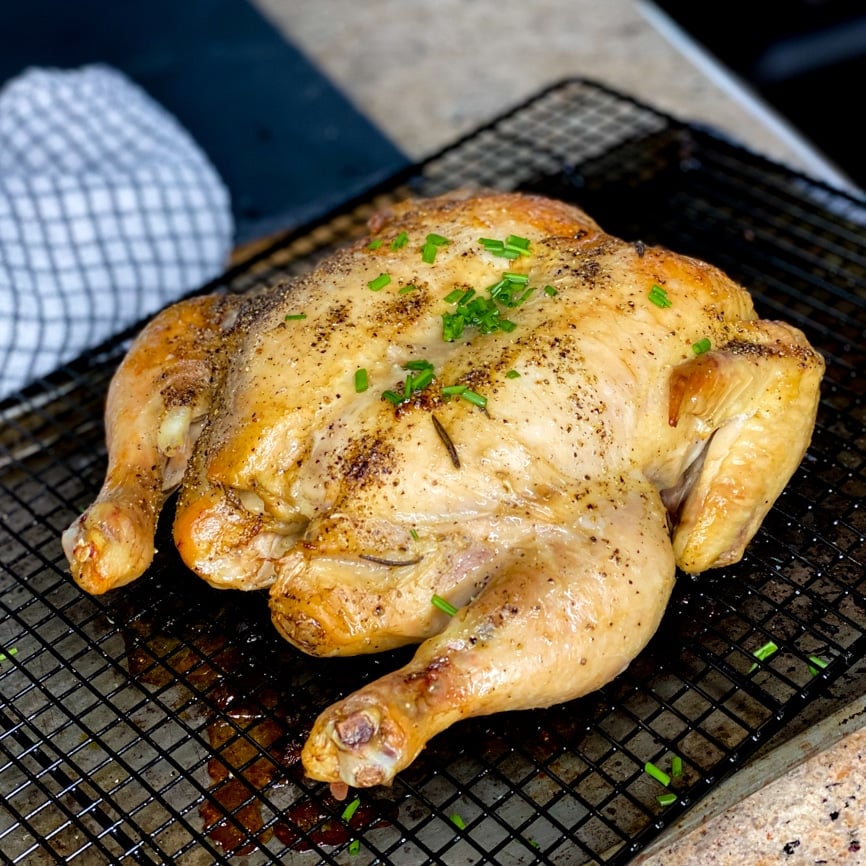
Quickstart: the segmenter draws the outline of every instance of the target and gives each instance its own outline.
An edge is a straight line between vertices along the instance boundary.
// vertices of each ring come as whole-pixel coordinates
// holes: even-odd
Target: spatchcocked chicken
[[[486,192],[397,204],[371,221],[369,236],[325,261],[306,277],[247,296],[210,295],[180,302],[158,315],[137,338],[110,385],[106,411],[109,462],[105,484],[94,503],[63,535],[73,575],[84,589],[97,594],[138,578],[152,562],[156,519],[169,493],[180,487],[173,536],[184,563],[216,588],[269,589],[274,625],[287,640],[313,656],[351,655],[420,643],[413,660],[322,712],[302,752],[308,775],[341,786],[388,784],[435,735],[464,717],[560,703],[596,689],[622,672],[658,628],[678,567],[691,574],[736,561],[803,457],[812,433],[824,363],[797,328],[757,318],[748,293],[712,266],[657,248],[613,238],[573,206],[538,197]]]

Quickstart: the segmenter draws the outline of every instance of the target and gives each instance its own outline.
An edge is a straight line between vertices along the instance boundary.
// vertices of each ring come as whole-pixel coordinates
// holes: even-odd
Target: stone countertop
[[[863,864],[866,860],[866,728],[855,731],[719,814],[705,819],[691,831],[664,842],[633,861],[633,866],[687,866],[694,863],[703,866],[768,866],[779,863],[800,866],[811,864]]]
[[[866,863],[866,726],[866,697],[847,704],[764,753],[713,790],[631,862],[631,866],[749,866],[836,864],[854,866]]]
[[[709,126],[762,155],[841,186],[845,179],[779,118],[763,110],[758,117],[753,100],[731,96],[730,80],[690,60],[659,27],[654,7],[634,0],[538,0],[520,3],[484,0],[341,0],[254,0],[255,5],[412,159],[428,156],[551,84],[576,75],[598,81],[683,120]]]
[[[710,127],[755,152],[838,186],[845,186],[844,177],[778,119],[758,111],[709,67],[696,65],[660,31],[650,9],[632,0],[534,0],[530,3],[508,3],[489,0],[325,0],[254,0],[256,6],[286,35],[411,159],[425,158],[551,84],[572,76],[594,79],[680,119]],[[788,744],[786,754],[768,757],[736,775],[719,796],[710,797],[636,860],[636,866],[687,866],[691,864],[866,864],[866,732],[857,724],[834,733],[835,716]]]

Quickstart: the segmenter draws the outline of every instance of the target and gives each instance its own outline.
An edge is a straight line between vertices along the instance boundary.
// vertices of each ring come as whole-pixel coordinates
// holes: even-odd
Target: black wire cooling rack
[[[710,259],[751,288],[764,317],[783,317],[804,329],[829,362],[817,428],[810,452],[739,565],[692,579],[682,576],[657,637],[620,678],[588,698],[542,711],[513,713],[460,723],[438,737],[392,787],[360,792],[360,806],[349,819],[325,786],[304,780],[297,756],[310,721],[326,704],[403,661],[401,652],[363,659],[318,661],[303,657],[275,636],[262,595],[213,591],[182,568],[163,527],[156,563],[142,580],[101,598],[88,597],[70,581],[60,546],[60,533],[98,490],[105,464],[101,417],[105,388],[130,335],[122,335],[0,405],[0,559],[0,860],[13,864],[373,863],[516,864],[624,863],[773,736],[784,736],[805,709],[819,707],[840,684],[862,689],[853,672],[866,646],[864,410],[866,355],[866,203],[775,165],[706,131],[689,126],[592,82],[564,82],[314,226],[292,234],[207,289],[242,291],[304,271],[320,257],[364,231],[364,221],[378,207],[410,194],[433,194],[464,185],[533,190],[576,201],[611,232]],[[644,771],[648,761],[673,776],[668,789]]]

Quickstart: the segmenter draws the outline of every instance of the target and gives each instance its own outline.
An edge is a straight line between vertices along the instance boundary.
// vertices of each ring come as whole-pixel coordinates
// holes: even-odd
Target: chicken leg
[[[655,632],[673,587],[674,561],[666,526],[666,513],[658,492],[638,473],[592,483],[572,502],[570,519],[537,526],[533,540],[512,550],[510,564],[495,575],[479,597],[455,615],[440,634],[423,642],[409,664],[371,683],[326,710],[316,721],[301,757],[310,777],[360,787],[390,783],[397,772],[409,765],[432,737],[460,719],[508,710],[547,706],[579,697],[603,685],[622,672]]]
[[[98,595],[140,577],[153,560],[155,526],[166,498],[181,481],[203,419],[210,407],[215,353],[219,351],[233,311],[232,298],[214,295],[179,302],[155,317],[137,337],[110,383],[105,410],[108,469],[96,501],[63,532],[62,543],[74,578],[85,591]]]

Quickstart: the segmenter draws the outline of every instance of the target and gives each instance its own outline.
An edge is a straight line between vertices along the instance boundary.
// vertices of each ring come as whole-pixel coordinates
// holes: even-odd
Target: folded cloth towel
[[[29,69],[0,89],[0,399],[221,273],[230,254],[233,229],[228,191],[207,158],[175,118],[117,70],[100,65],[71,70]]]

